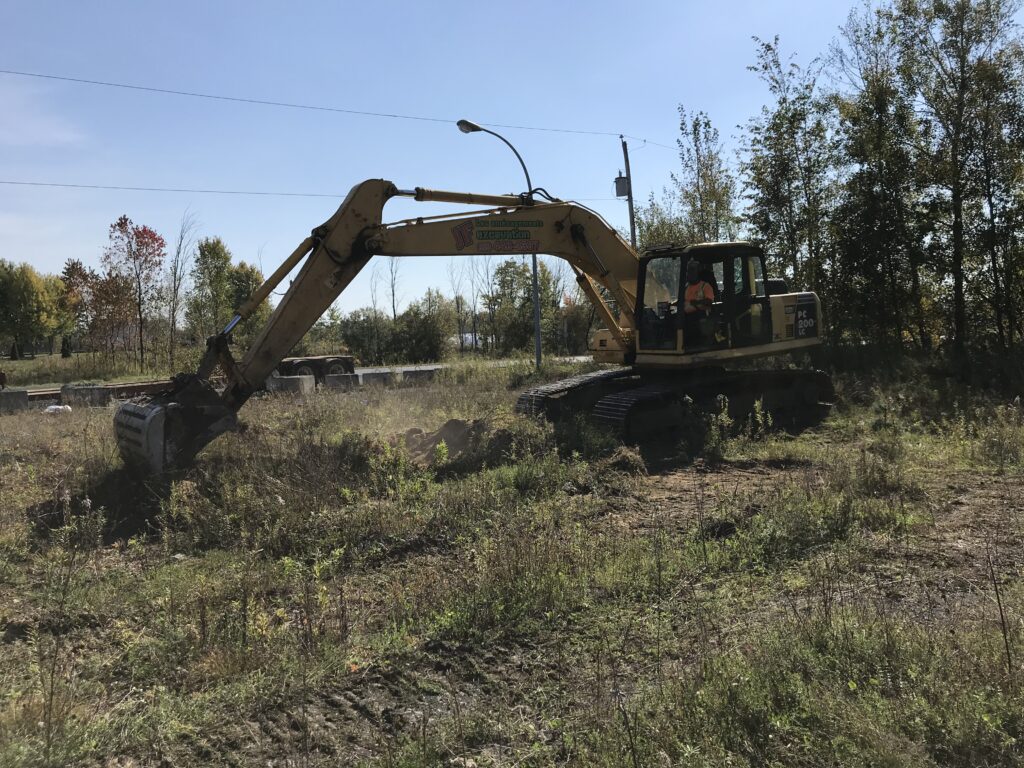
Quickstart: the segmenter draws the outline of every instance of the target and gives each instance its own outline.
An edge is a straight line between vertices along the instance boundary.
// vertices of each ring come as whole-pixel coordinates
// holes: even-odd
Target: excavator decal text
[[[519,239],[515,240],[500,240],[481,243],[477,243],[477,253],[508,253],[525,254],[536,253],[540,251],[540,241],[535,239]]]
[[[541,228],[545,223],[541,220],[528,220],[522,221],[503,219],[481,219],[474,221],[467,221],[451,228],[457,250],[462,251],[476,243],[476,251],[480,253],[532,253],[540,250],[540,240],[533,236],[531,230]]]

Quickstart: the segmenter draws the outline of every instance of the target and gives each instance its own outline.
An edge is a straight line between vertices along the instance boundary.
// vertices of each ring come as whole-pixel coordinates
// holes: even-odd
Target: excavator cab
[[[772,316],[769,292],[770,282],[765,280],[764,252],[747,242],[702,244],[686,247],[668,246],[649,250],[640,260],[638,295],[637,352],[643,358],[658,356],[666,358],[767,344],[772,340]],[[710,286],[714,298],[710,309],[687,318],[684,308],[687,264],[692,260],[699,264],[698,279]]]

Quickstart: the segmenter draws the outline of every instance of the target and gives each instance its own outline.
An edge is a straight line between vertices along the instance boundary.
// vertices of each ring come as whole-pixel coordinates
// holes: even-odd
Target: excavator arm
[[[115,414],[115,430],[124,460],[159,472],[187,465],[200,450],[219,435],[238,427],[236,413],[374,255],[417,256],[545,253],[565,259],[622,350],[631,349],[637,291],[637,255],[609,224],[593,211],[568,201],[536,202],[525,196],[482,195],[421,189],[403,191],[387,180],[367,180],[354,187],[331,219],[315,229],[237,311],[223,331],[207,340],[207,350],[195,374],[178,374],[169,390],[146,403],[124,403]],[[301,269],[269,320],[240,361],[235,360],[229,348],[231,330],[254,311],[299,264]],[[382,223],[384,203],[397,195],[419,200],[494,206],[487,210]],[[210,379],[219,366],[227,379],[223,389],[215,388]],[[615,300],[617,315],[605,300],[600,287]]]

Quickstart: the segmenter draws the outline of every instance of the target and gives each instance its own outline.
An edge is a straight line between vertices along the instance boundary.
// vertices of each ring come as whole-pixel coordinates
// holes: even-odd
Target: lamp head
[[[473,122],[461,118],[457,123],[458,129],[464,133],[478,132],[483,130],[480,126]]]

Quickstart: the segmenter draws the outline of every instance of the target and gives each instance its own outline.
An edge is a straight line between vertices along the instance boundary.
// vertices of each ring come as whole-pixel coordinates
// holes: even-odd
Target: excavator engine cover
[[[142,468],[155,473],[162,473],[186,466],[201,449],[220,434],[237,429],[238,424],[235,412],[224,404],[209,382],[194,376],[181,375],[177,378],[173,387],[169,392],[145,402],[125,402],[120,405],[114,416],[115,432],[120,453],[126,465]]]

